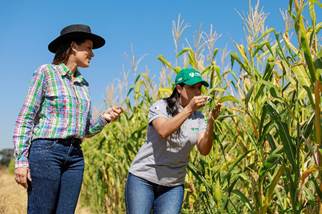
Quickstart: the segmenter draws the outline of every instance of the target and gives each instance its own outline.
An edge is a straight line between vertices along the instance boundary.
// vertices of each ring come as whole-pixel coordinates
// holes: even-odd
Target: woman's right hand
[[[103,117],[104,117],[106,121],[111,122],[119,118],[121,113],[123,112],[123,109],[120,107],[113,107],[108,109],[103,113]]]
[[[207,102],[208,96],[194,96],[190,101],[188,105],[186,107],[190,109],[191,111],[192,112],[193,112],[204,106]]]
[[[29,187],[28,186],[28,180],[31,181],[30,170],[28,167],[20,167],[15,169],[15,179],[17,183],[21,185],[25,188]]]

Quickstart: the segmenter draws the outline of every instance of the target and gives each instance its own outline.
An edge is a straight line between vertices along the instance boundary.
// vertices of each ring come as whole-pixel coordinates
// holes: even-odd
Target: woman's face
[[[71,46],[73,51],[74,57],[74,62],[80,67],[88,67],[90,63],[91,58],[94,56],[92,49],[93,47],[93,42],[90,40],[85,40],[84,42],[78,45],[77,43],[73,42],[72,42]]]
[[[199,96],[201,95],[201,91],[202,83],[198,83],[196,84],[191,86],[187,85],[182,86],[178,85],[177,86],[178,93],[180,94],[180,98],[181,104],[184,108],[187,105],[194,96]]]

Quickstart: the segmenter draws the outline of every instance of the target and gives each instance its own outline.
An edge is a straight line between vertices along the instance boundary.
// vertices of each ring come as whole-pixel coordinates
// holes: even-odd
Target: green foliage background
[[[221,114],[215,124],[213,148],[210,154],[205,157],[193,151],[191,155],[186,179],[184,203],[182,213],[320,213],[321,183],[320,149],[321,145],[321,91],[322,55],[320,39],[322,23],[317,23],[316,14],[321,14],[321,2],[312,0],[308,1],[290,0],[288,9],[284,12],[285,32],[278,32],[273,28],[264,28],[265,17],[263,12],[256,6],[250,9],[248,16],[243,17],[247,44],[235,44],[236,49],[228,54],[223,50],[217,50],[211,40],[216,34],[210,32],[205,43],[200,42],[194,47],[186,47],[179,51],[176,44],[177,60],[172,64],[161,54],[158,59],[164,66],[160,72],[161,76],[156,83],[147,71],[140,72],[130,89],[123,104],[126,110],[120,120],[109,125],[99,134],[83,143],[83,149],[86,161],[82,199],[96,213],[125,213],[124,188],[129,167],[139,148],[145,142],[148,108],[156,100],[169,95],[172,90],[171,78],[183,67],[191,66],[201,70],[203,75],[210,83],[210,87],[205,93],[213,97],[214,101],[203,109],[206,113],[218,102],[224,103]],[[183,20],[179,20],[174,28],[175,41],[178,41],[185,27]],[[217,54],[230,59],[230,65],[218,65]],[[308,10],[309,17],[302,17],[303,10]]]

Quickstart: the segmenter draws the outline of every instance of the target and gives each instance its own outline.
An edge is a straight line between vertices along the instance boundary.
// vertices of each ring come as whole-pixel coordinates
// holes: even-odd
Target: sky
[[[201,27],[207,31],[212,24],[214,30],[222,36],[215,45],[220,49],[226,47],[232,47],[234,41],[243,42],[244,36],[241,19],[237,12],[246,14],[248,9],[248,0],[142,0],[131,1],[119,0],[68,0],[2,0],[0,10],[0,60],[1,64],[0,71],[1,76],[0,81],[1,118],[0,123],[0,148],[12,148],[12,136],[16,118],[24,100],[34,70],[41,65],[52,62],[53,55],[47,49],[48,43],[57,37],[61,29],[69,24],[82,23],[91,26],[92,32],[102,36],[106,39],[106,45],[102,48],[94,51],[95,56],[92,60],[89,68],[80,70],[89,83],[92,101],[94,106],[99,109],[105,109],[104,99],[106,88],[118,79],[122,79],[123,71],[130,71],[130,56],[132,46],[136,56],[144,56],[141,66],[141,70],[146,66],[157,75],[161,66],[156,57],[161,54],[170,59],[174,59],[174,46],[171,31],[172,22],[180,15],[190,27],[184,33],[182,43],[185,37],[189,37]],[[283,28],[283,22],[280,9],[287,9],[288,0],[261,0],[260,5],[268,15],[266,23],[268,27],[273,26],[280,32]]]

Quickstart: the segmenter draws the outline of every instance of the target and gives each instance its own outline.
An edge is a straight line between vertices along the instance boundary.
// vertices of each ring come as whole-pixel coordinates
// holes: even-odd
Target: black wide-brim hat
[[[90,27],[86,25],[82,24],[74,24],[66,27],[62,29],[59,36],[51,42],[49,43],[48,48],[50,52],[55,53],[60,45],[66,42],[70,42],[74,39],[88,39],[92,41],[93,43],[93,49],[96,49],[101,47],[104,46],[105,42],[104,38],[102,38],[102,37],[92,33]]]

